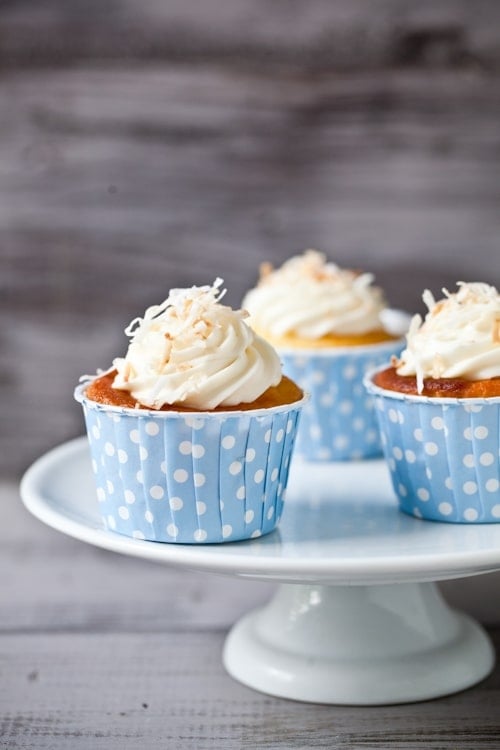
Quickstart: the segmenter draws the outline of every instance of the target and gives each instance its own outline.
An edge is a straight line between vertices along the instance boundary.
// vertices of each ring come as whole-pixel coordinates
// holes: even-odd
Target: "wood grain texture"
[[[373,270],[392,304],[412,311],[422,309],[421,292],[428,285],[436,292],[460,279],[483,279],[498,284],[500,129],[500,89],[496,75],[445,70],[431,75],[411,71],[340,74],[244,72],[227,67],[171,65],[108,69],[89,67],[64,71],[11,72],[0,81],[0,352],[0,383],[4,400],[0,434],[0,472],[15,477],[44,450],[83,431],[83,421],[71,395],[78,376],[106,366],[127,347],[122,328],[148,305],[163,299],[171,286],[206,283],[219,274],[226,280],[229,303],[238,306],[245,290],[255,282],[260,261],[279,262],[310,245],[324,250],[340,264]]]
[[[271,584],[185,571],[103,551],[59,534],[33,519],[22,507],[15,483],[0,482],[0,502],[5,532],[0,551],[0,747],[5,749],[54,750],[168,748],[173,750],[236,749],[381,748],[447,750],[484,748],[498,750],[500,733],[500,665],[487,680],[469,690],[439,700],[404,706],[365,708],[310,705],[273,698],[253,691],[230,679],[221,665],[222,646],[229,627],[247,611],[267,601],[275,587]],[[500,629],[493,627],[489,632],[500,652]],[[475,578],[478,587],[487,577]]]
[[[463,67],[473,65],[491,69],[499,64],[498,26],[500,11],[496,0],[422,0],[418,3],[405,0],[311,0],[306,3],[290,0],[269,3],[262,0],[204,0],[202,4],[183,0],[143,0],[139,5],[133,0],[113,0],[104,4],[94,0],[51,0],[40,5],[28,0],[10,0],[3,3],[0,21],[0,62],[3,66],[64,65],[84,59],[189,60],[205,63],[214,60],[241,67],[288,66],[315,69],[356,69],[383,66]]]

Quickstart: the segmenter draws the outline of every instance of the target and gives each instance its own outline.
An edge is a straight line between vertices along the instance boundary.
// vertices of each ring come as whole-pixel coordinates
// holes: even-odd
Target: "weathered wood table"
[[[500,7],[494,2],[356,0],[294,2],[153,0],[112,2],[10,0],[0,13],[0,376],[0,501],[3,534],[0,549],[0,748],[33,750],[171,748],[413,748],[465,750],[500,749],[500,669],[469,691],[426,703],[363,708],[303,704],[272,698],[243,687],[224,672],[220,651],[229,628],[240,616],[272,595],[274,585],[157,565],[97,549],[53,531],[29,515],[20,502],[18,484],[22,473],[40,453],[83,432],[82,418],[71,393],[79,375],[108,365],[126,346],[122,328],[147,305],[162,300],[171,286],[205,283],[223,275],[232,306],[254,282],[260,261],[278,262],[310,245],[323,250],[340,264],[373,270],[394,306],[420,310],[423,287],[438,291],[460,279],[499,283],[500,189]],[[500,650],[499,574],[443,584],[447,598],[483,621]]]

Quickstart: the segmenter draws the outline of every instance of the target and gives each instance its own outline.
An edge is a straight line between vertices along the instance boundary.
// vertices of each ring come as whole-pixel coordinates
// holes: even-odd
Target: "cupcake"
[[[131,537],[161,542],[186,543],[210,543],[253,538],[272,531],[280,518],[298,417],[304,399],[302,390],[282,374],[279,358],[274,349],[247,326],[245,314],[222,304],[221,279],[213,285],[172,290],[163,304],[149,308],[125,330],[131,338],[126,357],[114,359],[111,369],[92,378],[84,378],[74,395],[83,406],[101,515],[106,528]]]
[[[297,438],[296,453],[305,459],[315,461],[350,460],[382,455],[382,447],[372,401],[363,388],[363,377],[367,371],[390,360],[391,356],[400,352],[404,344],[403,334],[406,329],[406,316],[388,310],[382,291],[374,285],[371,274],[342,269],[327,260],[324,254],[310,249],[300,256],[292,257],[276,270],[269,264],[263,264],[258,285],[247,293],[242,304],[249,311],[251,324],[258,333],[276,347],[282,360],[284,372],[308,392],[310,398],[303,412]]]
[[[418,314],[412,319],[405,348],[400,358],[366,378],[366,387],[375,400],[387,460],[390,468],[393,485],[402,511],[420,518],[458,523],[484,523],[500,521],[500,297],[497,290],[488,284],[459,282],[455,294],[444,290],[444,298],[436,302],[429,290],[424,292],[423,298],[428,310],[424,320]]]

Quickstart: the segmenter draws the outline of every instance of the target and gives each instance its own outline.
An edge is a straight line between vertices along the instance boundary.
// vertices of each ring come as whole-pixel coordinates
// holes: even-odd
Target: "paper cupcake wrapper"
[[[377,419],[374,413],[373,401],[364,388],[363,381],[366,372],[382,364],[389,362],[392,355],[400,354],[405,341],[399,340],[386,343],[360,347],[347,347],[315,351],[303,350],[295,352],[289,350],[280,352],[284,373],[300,385],[311,396],[304,407],[297,436],[295,454],[308,461],[327,461],[356,460],[383,455]]]
[[[384,453],[390,470],[392,482],[401,510],[419,518],[456,523],[479,523],[500,522],[500,465],[499,461],[500,433],[500,399],[463,399],[410,397],[377,388],[367,376],[366,384],[374,398],[384,446]]]
[[[105,527],[127,536],[161,542],[188,543],[226,542],[258,537],[273,530],[281,515],[301,403],[257,411],[205,413],[154,412],[101,405],[83,398],[81,386],[74,394],[83,406],[97,490],[98,505]]]

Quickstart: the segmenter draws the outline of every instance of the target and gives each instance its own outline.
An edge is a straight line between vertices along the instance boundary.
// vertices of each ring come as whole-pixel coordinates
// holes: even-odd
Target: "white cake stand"
[[[305,701],[340,704],[369,705],[411,702],[445,695],[467,688],[484,678],[494,666],[494,651],[486,634],[477,623],[465,615],[451,610],[442,598],[434,582],[500,569],[500,524],[460,525],[420,521],[398,512],[383,460],[334,464],[293,463],[284,514],[278,530],[258,540],[218,545],[177,545],[135,540],[104,530],[98,516],[90,460],[85,438],[78,438],[55,449],[34,463],[22,479],[21,494],[26,507],[43,522],[73,537],[116,552],[189,568],[281,583],[273,599],[265,607],[249,613],[232,628],[226,640],[223,657],[226,670],[240,682],[268,694]]]

